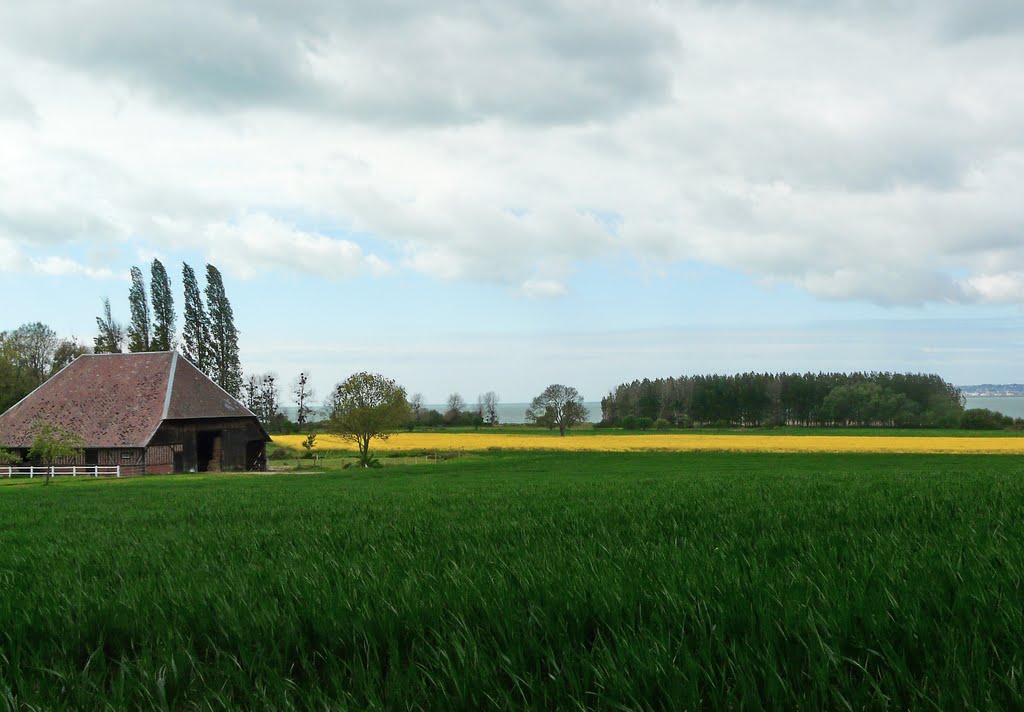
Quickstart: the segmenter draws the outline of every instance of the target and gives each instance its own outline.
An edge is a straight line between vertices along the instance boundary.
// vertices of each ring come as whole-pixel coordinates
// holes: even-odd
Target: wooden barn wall
[[[174,472],[174,456],[175,446],[171,445],[163,445],[151,446],[146,449],[145,460],[147,474],[167,474]]]
[[[169,420],[163,423],[149,443],[151,448],[158,445],[180,446],[181,470],[187,472],[196,471],[198,467],[197,437],[199,433],[217,431],[221,432],[221,453],[220,470],[225,471],[242,471],[250,469],[251,463],[247,463],[247,447],[250,442],[256,441],[263,442],[265,437],[255,418],[217,419]]]
[[[142,474],[146,472],[146,450],[139,448],[118,448],[114,449],[102,448],[86,448],[87,451],[96,453],[96,464],[100,466],[121,466],[123,474]],[[87,458],[85,451],[77,456],[71,457],[58,458],[53,464],[57,466],[85,466]],[[42,464],[40,461],[34,464]]]
[[[97,464],[101,466],[121,466],[123,474],[142,474],[146,473],[145,464],[145,450],[141,448],[120,448],[118,449],[99,449]]]

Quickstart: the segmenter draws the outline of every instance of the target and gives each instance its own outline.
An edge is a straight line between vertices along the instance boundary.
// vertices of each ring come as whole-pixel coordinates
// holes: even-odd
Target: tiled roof
[[[78,358],[10,409],[0,417],[0,446],[25,449],[31,445],[33,425],[39,421],[49,421],[83,437],[89,448],[130,448],[145,447],[164,419],[255,417],[250,412],[182,357],[173,352],[85,355]]]
[[[175,369],[166,411],[163,415],[163,419],[177,419],[239,417],[256,417],[237,400],[219,387],[185,358],[178,356],[175,360]]]

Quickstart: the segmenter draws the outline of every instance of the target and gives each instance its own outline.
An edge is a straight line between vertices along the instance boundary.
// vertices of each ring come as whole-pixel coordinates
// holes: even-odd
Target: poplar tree
[[[184,319],[182,337],[182,354],[201,371],[208,375],[212,375],[210,356],[210,324],[194,271],[188,263],[183,263]]]
[[[129,302],[131,319],[127,331],[129,352],[144,352],[150,350],[150,320],[149,307],[143,275],[138,267],[132,265],[131,272],[132,285],[129,292]]]
[[[176,319],[170,281],[166,271],[159,259],[154,259],[151,266],[151,281],[150,286],[153,315],[152,338],[149,350],[156,351],[170,351],[174,346],[175,336],[174,332]]]
[[[225,291],[221,274],[217,268],[208,263],[206,270],[206,281],[205,294],[210,326],[210,350],[212,377],[225,391],[237,398],[241,395],[243,377],[240,362],[238,342],[238,333],[233,320],[233,312]]]
[[[124,326],[112,319],[111,307],[109,298],[103,298],[104,316],[96,318],[99,333],[94,339],[94,353],[122,353],[125,334]]]

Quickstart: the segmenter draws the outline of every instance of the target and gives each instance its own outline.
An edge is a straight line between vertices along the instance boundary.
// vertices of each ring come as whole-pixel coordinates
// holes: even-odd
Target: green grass
[[[490,455],[438,464],[309,475],[223,475],[19,483],[0,490],[0,708],[434,708],[898,709],[1021,708],[1024,704],[1024,545],[1024,462],[1020,457],[968,456],[527,453]]]

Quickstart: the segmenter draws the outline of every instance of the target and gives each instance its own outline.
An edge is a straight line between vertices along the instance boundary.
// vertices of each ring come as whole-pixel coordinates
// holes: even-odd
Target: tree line
[[[458,391],[449,395],[443,412],[436,409],[426,408],[422,394],[417,392],[408,398],[409,416],[406,423],[406,428],[411,431],[417,427],[433,428],[453,426],[458,427],[498,426],[500,421],[498,411],[500,399],[496,392],[490,391],[478,396],[475,406],[470,406]]]
[[[746,373],[735,375],[709,375],[637,380],[617,386],[602,401],[602,425],[639,428],[656,427],[800,425],[805,426],[918,427],[959,427],[966,401],[959,389],[934,374],[874,372],[845,373]]]
[[[243,382],[237,331],[232,308],[226,293],[221,273],[213,264],[206,264],[205,287],[201,293],[195,271],[186,263],[182,264],[183,324],[180,342],[176,333],[176,314],[170,278],[160,259],[154,259],[150,266],[150,281],[148,291],[142,270],[136,266],[130,267],[131,284],[128,297],[130,320],[126,326],[113,319],[109,297],[103,299],[103,315],[96,318],[98,333],[94,340],[94,353],[151,352],[168,351],[180,348],[182,355],[234,397],[242,398]]]

